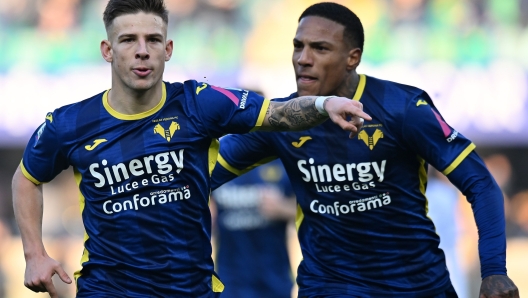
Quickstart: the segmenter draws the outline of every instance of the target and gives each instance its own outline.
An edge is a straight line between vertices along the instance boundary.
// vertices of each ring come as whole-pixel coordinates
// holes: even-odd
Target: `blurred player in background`
[[[75,273],[78,297],[215,297],[224,289],[214,272],[210,241],[211,218],[208,203],[210,191],[210,174],[217,158],[218,144],[217,138],[226,133],[244,133],[254,130],[302,130],[327,120],[326,113],[352,134],[361,126],[358,116],[369,118],[361,109],[361,104],[352,104],[346,98],[333,98],[329,101],[312,97],[303,97],[287,103],[272,102],[255,93],[243,90],[229,90],[194,81],[170,84],[162,81],[165,63],[172,57],[173,42],[167,39],[168,13],[162,0],[109,0],[103,16],[108,38],[100,46],[103,58],[111,64],[112,78],[111,89],[86,100],[59,108],[46,116],[45,122],[36,130],[27,146],[20,164],[13,178],[14,207],[26,258],[25,286],[36,292],[49,292],[51,297],[58,297],[51,279],[57,273],[63,282],[72,283],[71,279],[58,262],[48,256],[42,241],[42,183],[51,181],[63,170],[72,165],[79,186],[82,217],[85,228],[85,247],[81,262],[83,269]],[[354,121],[346,121],[350,115]]]
[[[296,221],[303,257],[296,276],[300,297],[456,297],[446,266],[445,258],[432,222],[427,216],[426,184],[428,163],[443,173],[468,199],[472,206],[479,231],[479,248],[482,280],[480,297],[519,297],[517,286],[506,276],[505,252],[506,246],[503,198],[501,191],[475,151],[473,143],[446,123],[426,92],[417,88],[358,74],[356,69],[361,60],[364,41],[363,27],[358,17],[346,7],[329,2],[312,5],[300,17],[294,43],[293,60],[298,92],[278,101],[285,102],[296,96],[308,94],[344,96],[363,103],[365,110],[374,119],[366,123],[356,138],[344,142],[336,141],[344,134],[328,123],[303,132],[273,134],[256,132],[251,134],[226,136],[221,142],[220,158],[213,174],[213,188],[237,175],[239,171],[265,159],[281,158],[295,192],[299,208]]]
[[[215,262],[218,273],[226,287],[222,294],[223,298],[242,298],[249,297],[272,298],[290,298],[293,284],[291,267],[288,252],[288,226],[295,219],[296,209],[295,199],[288,178],[280,161],[276,160],[249,171],[244,175],[225,184],[213,192],[212,196],[216,212],[216,233],[212,232],[218,249]]]
[[[428,216],[433,220],[436,232],[440,237],[441,241],[439,246],[444,252],[447,266],[452,284],[460,298],[468,297],[469,291],[468,280],[457,251],[460,236],[461,224],[458,217],[460,216],[459,203],[460,192],[449,181],[446,176],[443,175],[434,168],[429,168],[428,175],[426,195],[428,203]]]

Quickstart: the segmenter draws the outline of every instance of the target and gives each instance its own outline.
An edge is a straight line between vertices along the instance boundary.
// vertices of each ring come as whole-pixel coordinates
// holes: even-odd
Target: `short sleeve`
[[[450,173],[474,150],[475,146],[472,142],[455,129],[448,125],[427,94],[424,91],[421,95],[416,97],[410,101],[406,109],[405,117],[402,130],[403,137],[406,142],[409,149],[414,151],[446,176]]]
[[[56,125],[53,117],[53,113],[47,113],[45,121],[33,134],[24,152],[21,164],[22,171],[25,177],[34,183],[38,184],[51,181],[55,177],[63,170],[69,167],[67,159],[61,151],[60,142],[57,136]]]
[[[217,137],[230,133],[246,133],[258,129],[262,124],[264,120],[265,114],[269,105],[269,101],[257,93],[246,90],[230,88],[223,88],[211,85],[207,83],[201,83],[192,81],[185,82],[186,88],[186,92],[190,92],[195,101],[200,117],[210,136]]]

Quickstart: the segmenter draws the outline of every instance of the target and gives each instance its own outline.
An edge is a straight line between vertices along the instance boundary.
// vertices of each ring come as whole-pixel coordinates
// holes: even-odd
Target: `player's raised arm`
[[[13,195],[13,201],[16,218],[20,231],[24,249],[24,256],[26,260],[26,267],[24,281],[25,286],[35,292],[48,292],[51,298],[59,297],[52,281],[52,275],[58,274],[61,280],[69,284],[71,280],[58,262],[48,256],[44,247],[42,240],[42,225],[43,205],[42,186],[34,184],[23,175],[20,165],[14,175],[12,183]]]
[[[303,96],[284,102],[277,102],[271,101],[262,125],[260,129],[270,131],[281,131],[304,130],[310,128],[323,122],[328,118],[345,130],[351,132],[351,136],[355,135],[361,127],[364,119],[371,120],[370,116],[364,112],[361,102],[351,100],[343,97],[329,97]]]

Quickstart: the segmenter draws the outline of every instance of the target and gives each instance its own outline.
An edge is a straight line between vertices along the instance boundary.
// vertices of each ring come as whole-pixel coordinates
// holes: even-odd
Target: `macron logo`
[[[104,142],[108,142],[107,141],[106,139],[97,139],[95,140],[94,140],[92,145],[86,145],[85,148],[86,150],[91,151],[95,149],[98,145]]]
[[[292,145],[296,148],[300,148],[306,141],[311,140],[313,139],[309,136],[303,136],[301,137],[300,137],[298,142],[292,142]]]

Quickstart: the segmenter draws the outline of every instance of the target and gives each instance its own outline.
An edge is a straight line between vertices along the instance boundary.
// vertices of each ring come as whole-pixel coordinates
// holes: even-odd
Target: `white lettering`
[[[306,163],[306,161],[304,160],[299,160],[297,163],[298,167],[302,174],[304,174],[303,178],[302,179],[306,182],[310,182],[311,179],[310,172],[303,167]],[[104,180],[103,183],[104,185]]]
[[[338,181],[345,181],[346,179],[346,178],[343,174],[345,173],[345,169],[343,165],[339,164],[335,164],[333,168],[333,175],[335,180]]]
[[[313,200],[310,205],[310,208],[312,212],[317,213],[318,213],[317,210],[316,208],[315,210],[315,204],[319,203],[318,202],[318,200]]]
[[[386,160],[379,161],[347,164],[335,164],[331,165],[327,164],[321,164],[317,165],[313,157],[306,160],[297,160],[297,166],[302,176],[303,181],[308,182],[331,182],[335,180],[339,182],[348,181],[353,182],[355,177],[358,182],[362,182],[370,184],[371,180],[377,179],[379,183],[384,181],[384,174],[387,162]],[[340,189],[333,188],[328,191],[340,191]],[[327,187],[325,186],[319,185],[319,190]],[[359,189],[366,189],[361,185],[359,185]]]
[[[184,149],[180,149],[182,150],[179,150],[179,157],[180,158],[176,157],[176,153],[173,151],[170,152],[170,154],[177,167],[176,173],[177,171],[178,175],[183,168],[184,167],[183,162],[183,155]]]
[[[105,182],[104,176],[94,170],[97,168],[99,168],[99,164],[95,163],[89,166],[90,173],[91,173],[93,177],[99,180],[99,182],[93,184],[99,188],[103,186],[104,186]]]
[[[138,170],[143,168],[143,165],[140,160],[136,159],[134,159],[130,161],[129,166],[130,172],[135,176],[139,176],[144,174],[145,172],[142,170]]]
[[[448,142],[452,142],[458,135],[459,134],[458,131],[454,130],[453,132],[447,139]]]
[[[176,173],[180,173],[184,166],[184,159],[183,155],[184,149],[180,149],[177,153],[174,151],[158,153],[157,155],[152,155],[146,156],[141,159],[132,159],[128,164],[120,163],[107,167],[108,162],[105,158],[101,161],[101,165],[105,166],[103,169],[104,175],[96,169],[100,168],[100,163],[92,163],[89,167],[90,174],[97,180],[94,184],[98,189],[106,185],[110,186],[116,183],[122,182],[130,179],[130,175],[139,176],[146,174],[153,174],[150,161],[155,161],[156,168],[155,170],[157,174],[165,175],[169,174],[168,176],[155,177],[151,177],[151,180],[159,179],[162,182],[166,182],[174,180],[174,174],[170,173],[176,165]],[[118,187],[117,192],[121,193],[132,188],[137,188],[137,187],[126,184],[123,186]],[[142,185],[144,186],[148,185],[149,181],[148,179],[142,179]],[[112,194],[115,194],[115,189],[111,188]],[[171,164],[171,159],[175,163]],[[160,183],[158,181],[154,183]]]
[[[162,153],[155,156],[155,160],[157,164],[158,168],[158,173],[163,175],[169,173],[172,169],[172,165],[167,163],[170,161],[169,160],[169,154],[167,153]]]
[[[108,204],[112,202],[111,200],[107,200],[109,201],[105,201],[104,205],[103,203],[103,208],[104,212],[108,214],[112,214],[113,212],[108,210],[106,206]]]

